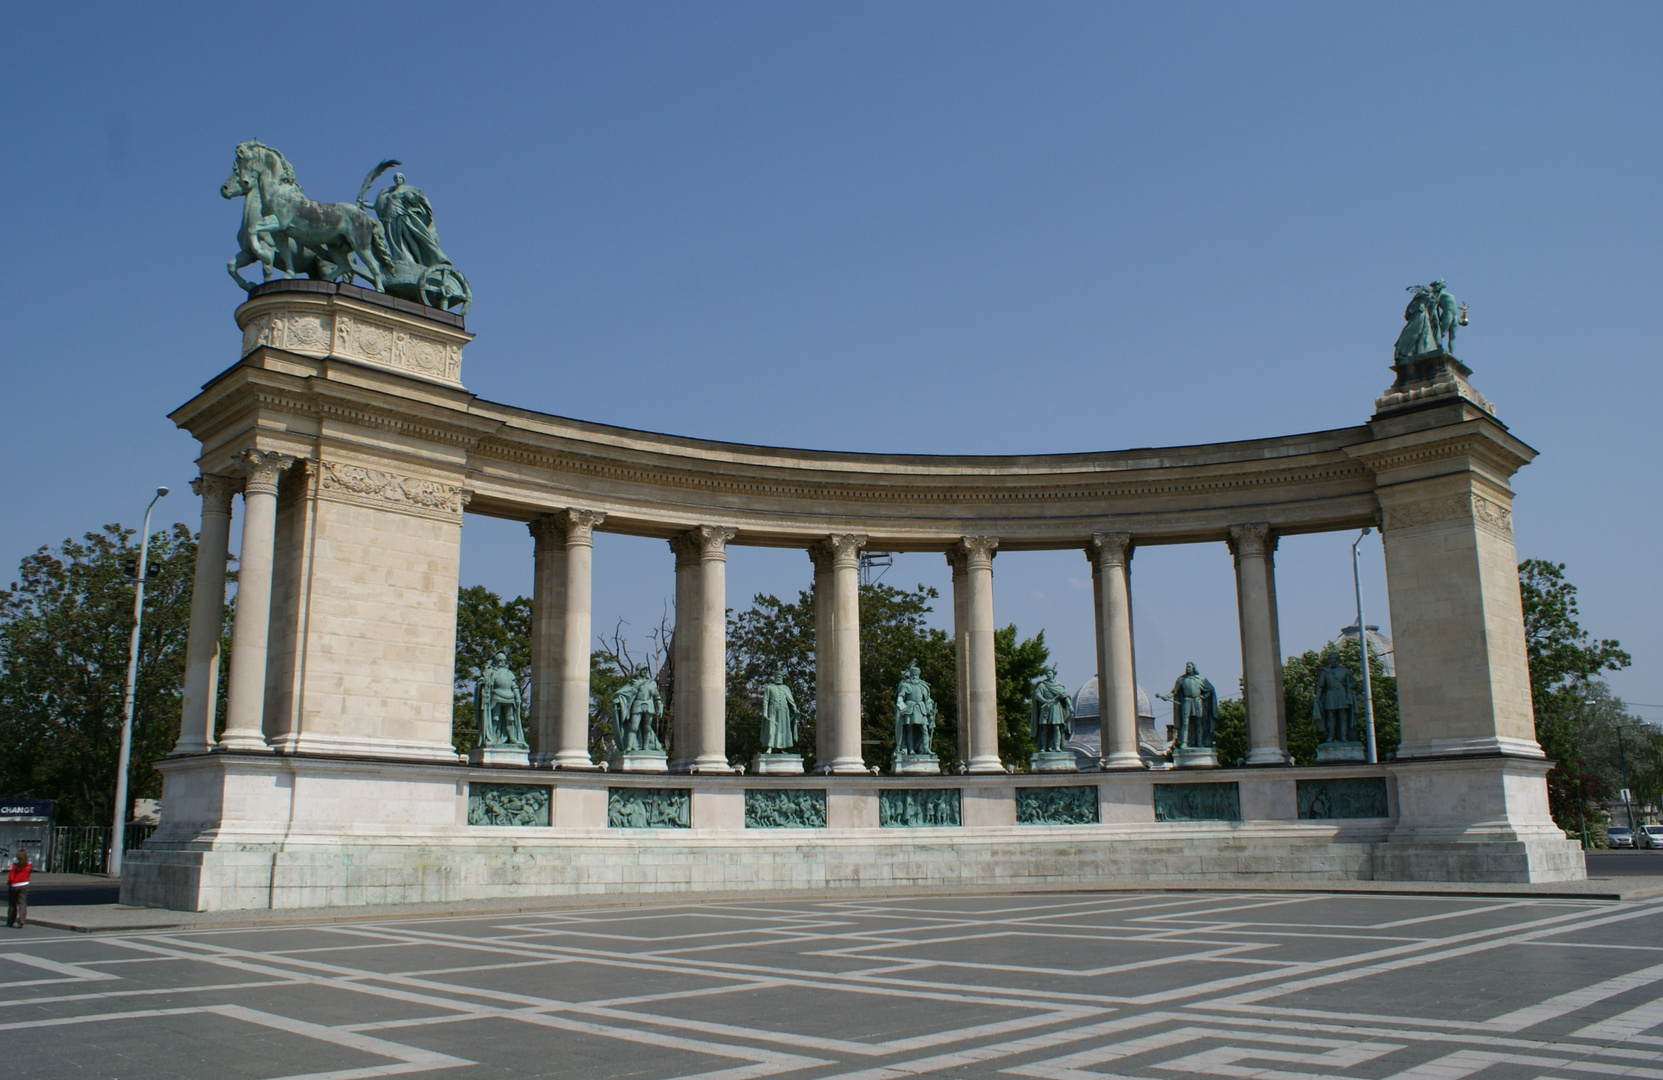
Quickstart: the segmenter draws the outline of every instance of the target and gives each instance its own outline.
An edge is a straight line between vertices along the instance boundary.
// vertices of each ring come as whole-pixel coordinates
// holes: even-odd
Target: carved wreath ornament
[[[404,477],[364,467],[333,462],[323,462],[320,484],[323,489],[410,506],[431,511],[460,514],[466,502],[462,488],[433,481]]]

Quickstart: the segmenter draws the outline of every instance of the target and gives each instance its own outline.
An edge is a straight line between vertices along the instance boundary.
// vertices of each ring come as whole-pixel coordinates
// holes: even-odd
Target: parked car
[[[1613,825],[1606,828],[1606,838],[1609,848],[1636,848],[1636,841],[1634,833],[1625,826]]]
[[[1663,824],[1649,824],[1641,827],[1637,835],[1638,847],[1653,849],[1663,848]]]

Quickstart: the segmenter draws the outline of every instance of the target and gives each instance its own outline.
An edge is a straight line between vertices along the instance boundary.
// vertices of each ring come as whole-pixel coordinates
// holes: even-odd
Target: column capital
[[[246,474],[243,489],[245,498],[249,493],[276,495],[280,473],[294,464],[294,457],[280,453],[250,449],[235,455],[232,462]]]
[[[673,554],[676,568],[681,569],[699,564],[700,558],[700,545],[698,539],[689,531],[670,537],[668,544]]]
[[[528,522],[528,530],[534,541],[534,554],[553,549],[563,549],[565,540],[565,527],[559,515],[544,515]]]
[[[818,541],[810,544],[806,550],[816,574],[832,572],[833,567],[833,555],[829,545],[823,541]]]
[[[685,534],[696,547],[700,561],[725,560],[727,543],[737,535],[736,528],[725,526],[700,525],[693,528]]]
[[[868,539],[865,534],[831,534],[825,540],[817,542],[815,546],[821,548],[831,560],[832,567],[858,567],[860,549],[866,545]]]
[[[193,492],[202,498],[203,504],[202,512],[204,516],[230,516],[232,499],[241,490],[243,482],[240,478],[210,474],[203,474],[189,483]]]
[[[965,573],[967,566],[967,553],[956,544],[945,552],[945,559],[951,570],[953,580],[957,581]]]
[[[1085,548],[1086,554],[1095,567],[1119,566],[1124,568],[1131,560],[1133,547],[1131,534],[1124,532],[1094,532]]]
[[[990,567],[999,543],[997,537],[983,536],[962,536],[952,550],[962,554],[966,569]]]
[[[553,516],[560,524],[568,547],[574,545],[593,546],[593,529],[605,521],[605,512],[568,508]]]
[[[1260,522],[1231,526],[1228,531],[1227,544],[1238,562],[1241,558],[1263,558],[1277,548],[1277,539],[1272,532],[1269,523]]]

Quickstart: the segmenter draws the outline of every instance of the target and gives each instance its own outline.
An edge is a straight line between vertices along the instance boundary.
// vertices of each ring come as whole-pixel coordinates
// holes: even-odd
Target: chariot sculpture
[[[320,203],[306,196],[289,161],[277,150],[252,139],[237,145],[231,175],[221,187],[222,198],[244,198],[243,218],[238,232],[239,252],[228,264],[228,272],[248,292],[256,286],[238,272],[245,267],[261,264],[263,278],[304,276],[343,284],[362,278],[379,291],[441,310],[468,311],[473,296],[467,279],[442,252],[431,206],[422,190],[406,184],[402,172],[370,202],[366,196],[378,176],[401,162],[384,160],[365,177],[355,203]]]

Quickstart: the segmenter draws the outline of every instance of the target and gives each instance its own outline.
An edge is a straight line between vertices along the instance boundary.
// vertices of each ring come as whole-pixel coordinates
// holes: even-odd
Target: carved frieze
[[[550,811],[550,787],[537,785],[485,784],[470,783],[468,787],[468,824],[476,826],[520,827],[533,826],[547,827],[551,824]]]
[[[320,495],[431,515],[453,517],[462,514],[469,494],[464,488],[435,481],[407,477],[362,466],[329,461],[320,462]]]
[[[1155,817],[1157,821],[1241,821],[1239,789],[1235,782],[1226,783],[1158,784],[1153,785]]]
[[[879,823],[881,827],[933,827],[961,825],[961,794],[958,788],[940,789],[887,789],[879,792]]]
[[[825,789],[746,789],[745,794],[745,828],[823,828],[827,825]]]
[[[1295,783],[1298,818],[1322,820],[1352,818],[1383,818],[1389,816],[1386,780],[1382,777],[1299,780]]]
[[[1383,507],[1382,528],[1388,532],[1453,521],[1472,520],[1478,525],[1498,534],[1512,538],[1512,516],[1509,508],[1495,501],[1473,492],[1432,497]]]
[[[276,309],[256,316],[244,327],[243,356],[262,346],[315,357],[334,356],[460,385],[462,345],[433,334],[427,334],[392,320],[382,320],[359,312]]]
[[[690,828],[690,791],[685,789],[608,788],[608,828]]]
[[[1095,824],[1099,822],[1099,793],[1095,784],[1063,787],[1024,787],[1016,789],[1016,820],[1019,825],[1064,825]]]

